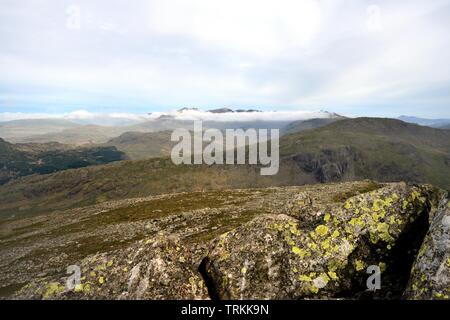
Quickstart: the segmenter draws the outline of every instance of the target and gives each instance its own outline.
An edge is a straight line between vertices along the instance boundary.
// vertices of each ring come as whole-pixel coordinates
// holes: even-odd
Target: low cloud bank
[[[91,112],[84,110],[80,110],[68,113],[57,114],[41,113],[14,113],[8,112],[0,113],[0,122],[19,120],[54,119],[66,120],[75,122],[102,123],[113,123],[142,122],[152,120],[170,119],[187,121],[192,120],[227,122],[273,121],[289,121],[306,120],[316,118],[332,118],[339,115],[325,111],[240,111],[240,112],[228,110],[219,112],[203,111],[196,109],[182,109],[182,110],[166,112],[158,112],[146,114],[126,113],[107,113]]]

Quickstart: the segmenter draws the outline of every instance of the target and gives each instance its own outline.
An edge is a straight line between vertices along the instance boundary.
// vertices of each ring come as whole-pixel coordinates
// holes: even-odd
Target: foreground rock
[[[202,192],[168,195],[78,209],[52,215],[3,223],[0,232],[2,262],[0,273],[8,286],[0,289],[0,293],[10,298],[31,299],[312,299],[448,299],[450,242],[448,194],[429,185],[408,185],[404,183],[379,184],[368,181],[355,182],[284,188],[234,190],[206,193]],[[381,273],[381,289],[367,292],[368,267]],[[69,265],[79,266],[80,282],[73,288],[67,286],[68,276],[65,271]]]
[[[211,296],[218,299],[290,299],[313,298],[360,298],[365,296],[367,274],[366,270],[368,266],[378,266],[383,276],[382,288],[378,294],[383,298],[397,298],[401,296],[406,285],[413,260],[427,229],[427,219],[436,190],[429,186],[411,186],[401,183],[390,185],[378,190],[348,199],[344,204],[331,207],[321,220],[308,228],[299,228],[299,220],[285,215],[267,216],[259,218],[222,236],[213,243],[209,254],[203,262],[201,270],[209,283]]]
[[[211,240],[254,219],[269,214],[287,214],[300,219],[307,225],[323,217],[324,210],[329,204],[342,202],[352,196],[370,191],[382,186],[369,181],[343,183],[276,188],[232,190],[170,194],[108,202],[92,206],[52,212],[45,215],[26,218],[17,218],[0,222],[0,299],[16,296],[18,291],[31,282],[49,283],[58,281],[65,276],[67,267],[71,265],[78,265],[86,258],[107,254],[111,258],[129,247],[140,249],[140,240],[152,239],[162,232],[175,236],[180,239],[184,247],[195,253],[195,270],[207,253],[204,249]],[[29,298],[28,293],[19,297]]]
[[[190,251],[183,247],[178,240],[167,234],[160,234],[156,237],[139,243],[125,250],[102,255],[97,255],[84,259],[80,265],[83,276],[80,283],[71,291],[67,285],[67,278],[62,278],[57,281],[47,282],[43,280],[26,287],[18,295],[34,299],[144,299],[158,300],[207,299],[208,294],[202,278],[195,268],[196,264]]]
[[[425,300],[434,299],[444,299],[448,300],[450,296],[450,202],[446,198],[442,199],[439,207],[436,213],[430,216],[430,228],[413,267],[408,288],[405,294],[405,298]]]

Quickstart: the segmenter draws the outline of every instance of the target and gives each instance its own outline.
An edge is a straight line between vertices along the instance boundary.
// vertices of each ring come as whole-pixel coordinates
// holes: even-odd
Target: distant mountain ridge
[[[80,124],[81,120],[74,122],[64,120],[46,119],[24,120],[5,122],[0,123],[0,137],[10,142],[17,143],[38,143],[57,142],[65,144],[82,145],[102,144],[127,132],[137,132],[144,133],[165,131],[180,128],[193,129],[193,120],[199,120],[203,121],[204,128],[231,129],[265,128],[269,129],[276,128],[284,131],[287,126],[295,121],[303,121],[313,119],[338,119],[342,117],[334,113],[325,111],[312,112],[292,111],[280,112],[262,111],[256,109],[240,110],[233,110],[228,108],[212,109],[208,111],[201,111],[196,108],[182,108],[177,111],[153,113],[142,118],[139,122],[126,125],[107,126],[94,124]],[[127,123],[126,118],[122,122]]]
[[[397,118],[402,121],[415,124],[432,127],[437,128],[449,128],[450,126],[450,119],[429,119],[410,116],[401,116]]]
[[[371,118],[357,118],[355,119],[345,119],[317,129],[292,134],[284,136],[280,145],[281,154],[294,160],[302,170],[313,174],[319,182],[356,180],[360,178],[366,178],[384,181],[397,181],[404,180],[414,182],[428,182],[450,190],[450,131],[426,127],[408,123],[393,119]]]

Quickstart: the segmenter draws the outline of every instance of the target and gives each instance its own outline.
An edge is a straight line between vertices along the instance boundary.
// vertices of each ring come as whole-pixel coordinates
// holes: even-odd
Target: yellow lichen
[[[403,200],[402,207],[403,210],[406,210],[408,208],[409,202],[407,200]]]
[[[385,223],[379,223],[377,226],[377,230],[380,232],[389,232],[389,225]]]
[[[98,281],[100,285],[101,284],[104,284],[105,282],[105,281],[104,277],[99,277]]]
[[[373,204],[373,205],[372,209],[376,212],[380,210],[379,201],[375,201]]]
[[[325,222],[329,222],[331,218],[331,215],[328,213],[326,213],[324,219]]]
[[[328,239],[325,240],[321,242],[321,247],[325,250],[326,250],[330,248],[330,240]]]
[[[329,280],[330,282],[330,278],[326,273],[322,273],[320,276],[325,283],[326,284],[328,284]]]
[[[444,295],[442,293],[438,292],[434,294],[434,297],[438,299],[444,298],[443,297]]]
[[[311,282],[312,280],[312,278],[308,276],[304,275],[300,275],[298,279],[301,281],[307,282]]]
[[[295,246],[292,248],[292,252],[297,255],[301,257],[301,258],[305,258],[303,257],[305,256],[307,252],[305,250]]]
[[[299,236],[301,233],[299,229],[298,231],[297,225],[296,223],[290,222],[290,232],[294,235]]]
[[[311,287],[311,291],[313,294],[317,294],[319,292],[319,288],[315,287],[317,286],[312,285]]]
[[[75,286],[74,290],[77,294],[78,293],[83,291],[83,286],[84,288],[83,284],[79,284]]]
[[[340,236],[340,232],[337,230],[336,230],[332,233],[331,237],[334,238],[338,238]]]
[[[364,227],[365,225],[364,221],[360,218],[352,218],[349,223],[353,227],[357,225],[361,227]]]
[[[104,264],[102,264],[97,266],[96,265],[95,270],[99,271],[104,270],[106,270],[106,265]]]
[[[327,226],[323,225],[320,225],[316,227],[315,232],[320,236],[324,236],[328,233],[329,229]]]
[[[338,280],[337,274],[333,271],[329,271],[328,274],[329,277],[333,280]]]
[[[354,264],[355,266],[356,271],[360,271],[364,269],[365,265],[363,261],[359,260],[355,260]]]
[[[49,299],[49,298],[62,292],[65,290],[64,286],[56,282],[53,282],[46,285],[44,296],[43,294],[44,299]]]

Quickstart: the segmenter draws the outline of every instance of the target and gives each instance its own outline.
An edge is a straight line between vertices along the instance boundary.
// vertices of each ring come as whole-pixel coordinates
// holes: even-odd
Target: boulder
[[[329,207],[321,220],[309,227],[300,224],[298,219],[285,215],[269,215],[260,217],[220,237],[212,242],[207,257],[203,260],[200,270],[209,288],[210,296],[216,299],[311,299],[334,298],[362,298],[368,295],[366,281],[369,276],[366,269],[370,266],[376,267],[381,273],[381,290],[374,295],[383,298],[397,298],[401,296],[408,280],[409,271],[427,230],[429,213],[433,205],[430,196],[436,192],[431,186],[410,186],[404,183],[388,184],[382,188],[350,198],[344,203]]]
[[[443,299],[449,300],[450,294],[450,203],[444,195],[435,214],[430,215],[430,227],[425,239],[421,247],[417,258],[413,266],[411,273],[411,277],[404,298],[418,300]]]
[[[99,299],[114,300],[118,299],[137,300],[187,300],[208,299],[208,292],[200,275],[196,269],[196,263],[192,253],[180,243],[179,239],[161,232],[157,237],[142,241],[127,248],[106,254],[95,255],[82,260],[78,265],[81,270],[81,283],[71,290],[66,287],[67,278],[41,280],[26,287],[18,293],[18,297],[36,299]]]

